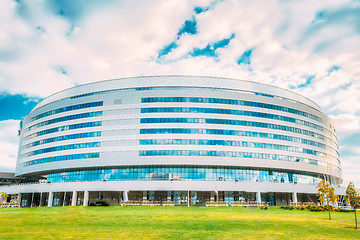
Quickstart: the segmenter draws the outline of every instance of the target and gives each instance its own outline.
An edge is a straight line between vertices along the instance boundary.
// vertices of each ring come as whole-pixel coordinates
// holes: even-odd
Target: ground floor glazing
[[[50,192],[9,194],[8,198],[4,199],[4,203],[14,206],[26,207],[61,206],[108,206],[131,205],[156,206],[256,206],[260,205],[279,206],[284,206],[294,204],[317,204],[317,199],[315,194],[298,193],[264,192],[223,191],[74,191],[68,192]]]

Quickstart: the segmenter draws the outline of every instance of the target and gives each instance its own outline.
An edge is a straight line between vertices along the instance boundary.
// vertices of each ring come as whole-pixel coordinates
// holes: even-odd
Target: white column
[[[49,192],[48,201],[48,207],[52,207],[53,203],[53,192]]]
[[[84,197],[83,206],[88,206],[89,196],[89,191],[84,191]]]
[[[21,193],[18,193],[17,200],[19,207],[21,206]]]
[[[65,206],[66,194],[66,190],[64,193],[63,202],[62,206]]]
[[[71,206],[76,206],[77,202],[77,192],[75,191],[73,191],[72,195],[72,199]]]
[[[293,203],[297,203],[298,201],[297,197],[297,193],[295,192],[293,192],[292,195],[292,201]]]
[[[256,192],[256,201],[257,203],[261,203],[261,192]]]
[[[216,202],[219,202],[219,196],[218,191],[213,192],[215,193],[216,198]]]
[[[128,201],[128,191],[123,191],[123,201]]]
[[[42,193],[41,191],[40,196],[39,207],[41,207],[43,203],[43,198]]]
[[[33,207],[34,193],[32,193],[31,204],[30,202],[30,207]]]

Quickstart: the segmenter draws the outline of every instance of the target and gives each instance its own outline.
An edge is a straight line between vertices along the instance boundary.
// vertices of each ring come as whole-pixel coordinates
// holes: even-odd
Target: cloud
[[[316,77],[313,75],[306,75],[305,77],[304,75],[304,80],[305,78],[306,82],[301,84],[297,86],[294,86],[290,85],[289,87],[290,89],[303,88],[307,87],[311,84],[312,80]]]
[[[4,50],[12,53],[0,58],[0,82],[2,89],[10,93],[26,93],[30,96],[45,96],[64,87],[68,87],[72,86],[72,81],[57,70],[57,65],[65,63],[60,57],[71,49],[66,40],[66,33],[68,29],[68,23],[47,13],[42,6],[39,6],[38,1],[32,1],[29,7],[32,11],[28,10],[27,19],[18,16],[17,3],[9,0],[4,0],[1,5],[0,15],[0,35],[4,35],[6,38],[0,38],[0,56]],[[6,14],[1,14],[6,11]]]
[[[25,92],[43,97],[58,90],[77,84],[104,79],[147,74],[153,71],[146,71],[161,56],[167,56],[160,62],[168,66],[159,68],[156,74],[170,74],[178,68],[182,59],[201,55],[215,57],[224,75],[243,76],[252,80],[278,84],[284,87],[292,85],[298,86],[302,84],[306,75],[317,75],[312,55],[284,47],[270,33],[279,26],[267,9],[277,11],[280,20],[285,19],[290,8],[287,3],[282,6],[275,1],[270,1],[259,8],[259,2],[245,5],[238,1],[205,1],[200,4],[196,1],[196,6],[208,9],[194,16],[194,3],[181,1],[168,3],[160,1],[152,3],[143,2],[135,4],[128,0],[121,3],[107,2],[97,9],[98,1],[91,1],[84,6],[84,0],[72,5],[68,0],[58,4],[56,0],[44,5],[36,1],[25,4],[28,14],[26,21],[13,17],[16,21],[23,25],[29,35],[24,41],[32,47],[28,55],[21,55],[16,67],[12,64],[4,64],[2,79],[15,79],[15,82],[4,82],[5,88],[12,92]],[[235,66],[243,54],[257,45],[256,53],[248,67]],[[31,74],[34,76],[30,83],[39,80],[43,86],[42,91],[27,84],[18,84]],[[212,74],[211,68],[198,69],[196,65],[182,71],[195,73],[202,70],[202,75]],[[75,13],[80,18],[79,25],[74,26],[73,19],[66,12]],[[216,47],[216,42],[226,41],[226,48]],[[320,70],[328,69],[335,64],[329,62],[327,66],[321,66]],[[309,11],[314,13],[318,11],[319,7],[311,7]],[[18,71],[19,65],[23,67],[22,71]],[[31,59],[37,59],[36,65]],[[280,10],[286,8],[285,13]],[[308,21],[313,18],[309,16]]]
[[[359,131],[360,129],[360,116],[349,114],[340,114],[335,116],[333,115],[329,115],[335,126],[335,127],[340,133],[346,135],[344,134],[354,133],[354,131]]]
[[[360,164],[356,155],[350,155],[346,157],[346,161],[342,161],[343,175],[344,182],[343,185],[347,185],[349,181],[352,181],[358,189],[360,186],[360,176],[359,174]],[[345,157],[346,156],[341,156],[341,157]],[[359,154],[358,151],[357,154]]]
[[[218,1],[204,0],[140,1],[103,1],[97,0],[83,1],[2,0],[0,7],[0,92],[36,99],[45,97],[53,93],[75,85],[99,80],[144,75],[178,74],[219,76],[256,81],[294,90],[319,104],[324,112],[333,116],[341,145],[351,145],[351,149],[346,149],[342,146],[344,166],[351,165],[356,153],[356,146],[352,146],[348,136],[357,137],[360,112],[360,53],[359,6],[358,1],[345,0],[293,1],[269,0],[240,1],[236,0]]]
[[[359,24],[360,18],[360,7],[354,0],[354,4],[350,4],[337,8],[326,8],[321,10],[317,12],[314,19],[305,32],[303,36],[306,38],[313,36],[311,35],[319,34],[322,30],[322,29],[334,26],[338,26],[343,27],[345,26],[351,28],[352,31],[347,32],[349,35],[360,34],[360,28]],[[343,34],[341,37],[344,38]],[[337,35],[334,34],[333,37]]]
[[[338,71],[341,67],[334,65],[328,70],[329,75],[330,74],[335,71]]]
[[[198,1],[195,3],[197,7],[194,8],[194,12],[197,14],[200,14],[205,12],[209,10],[209,9],[213,9],[217,3],[223,1],[221,0],[214,0],[209,3],[203,3],[203,5],[202,7],[200,1]]]
[[[159,59],[163,56],[164,56],[171,52],[171,51],[179,46],[176,42],[180,39],[181,36],[185,34],[192,35],[197,33],[196,20],[194,16],[193,15],[192,20],[186,20],[182,26],[177,34],[177,36],[176,40],[169,44],[165,46],[159,51],[157,52],[159,53],[158,58]]]
[[[177,42],[172,42],[171,44],[164,46],[165,47],[158,52],[159,53],[158,58],[160,58],[160,57],[168,54],[169,53],[178,46],[176,43]]]
[[[79,0],[75,1],[69,0],[63,0],[59,1],[55,0],[48,0],[45,2],[45,6],[55,15],[57,15],[64,18],[73,23],[75,23],[81,19],[85,14],[89,14],[89,11],[99,10],[98,9],[105,5],[113,5],[115,1],[113,0]]]
[[[340,114],[335,116],[331,115],[330,117],[337,131],[338,142],[340,150],[344,178],[346,182],[353,181],[355,185],[360,186],[360,177],[359,173],[360,165],[360,161],[358,161],[358,157],[360,154],[360,150],[359,146],[360,140],[360,116],[349,114]]]
[[[18,139],[17,135],[19,127],[19,121],[15,120],[7,120],[3,121],[0,121],[0,171],[14,171],[15,169],[17,155],[18,147]]]

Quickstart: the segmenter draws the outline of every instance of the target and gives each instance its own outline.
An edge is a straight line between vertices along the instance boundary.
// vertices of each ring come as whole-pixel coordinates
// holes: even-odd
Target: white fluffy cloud
[[[15,169],[17,155],[18,145],[18,139],[17,134],[19,127],[19,121],[15,120],[8,120],[4,121],[0,121],[0,171],[14,171]]]
[[[353,133],[360,130],[360,116],[358,116],[350,114],[340,114],[335,116],[333,115],[328,116],[331,118],[337,131],[342,135],[352,134]]]
[[[320,105],[326,113],[333,116],[340,140],[344,139],[343,144],[347,144],[347,132],[359,133],[360,97],[360,33],[358,19],[360,5],[351,0],[289,1],[274,0],[266,1],[241,1],[235,0],[215,1],[207,0],[197,1],[193,0],[111,1],[82,12],[75,22],[63,15],[56,15],[43,0],[22,1],[0,0],[0,91],[7,91],[13,93],[25,93],[31,96],[45,97],[52,93],[78,84],[107,79],[144,75],[178,74],[219,76],[250,80],[272,84],[295,91],[308,97]],[[235,34],[227,46],[215,50],[215,56],[191,56],[194,48],[203,49],[209,44],[228,38]],[[196,20],[197,34],[176,35],[186,20]],[[237,63],[241,55],[249,49],[253,49],[250,59],[251,65]],[[159,51],[173,42],[178,46],[166,55],[158,59]],[[354,146],[343,159],[344,167],[353,161]],[[203,7],[209,9],[199,14],[195,14],[194,7]],[[314,76],[310,83],[305,83],[308,76]],[[332,72],[328,71],[335,66],[339,68]]]
[[[3,62],[0,66],[0,81],[4,89],[13,92],[23,92],[44,97],[56,91],[72,86],[76,83],[83,83],[106,79],[142,75],[183,73],[201,75],[219,75],[237,78],[245,78],[262,82],[275,84],[286,88],[300,85],[306,81],[304,75],[316,75],[316,82],[310,87],[299,91],[320,103],[330,104],[328,92],[352,81],[356,81],[355,77],[358,73],[357,66],[348,63],[359,61],[359,56],[354,54],[353,46],[360,51],[360,47],[355,42],[360,39],[358,34],[349,39],[347,34],[337,42],[349,47],[335,51],[342,56],[336,60],[332,59],[334,49],[318,54],[311,51],[322,42],[324,31],[331,35],[338,34],[345,26],[327,26],[314,33],[307,33],[307,29],[312,27],[316,14],[325,9],[333,9],[350,3],[347,1],[303,1],[294,3],[279,1],[238,1],[232,0],[220,1],[207,11],[195,16],[198,34],[181,36],[177,42],[178,47],[166,56],[162,62],[156,61],[159,50],[176,39],[176,34],[184,21],[193,18],[195,6],[210,6],[210,1],[143,1],[124,1],[120,3],[113,3],[93,11],[74,24],[63,17],[52,14],[46,7],[43,1],[26,1],[27,13],[26,17],[19,16],[16,2],[5,0],[1,8],[4,13],[0,33],[5,36],[0,43],[4,48],[11,46],[14,50],[13,55],[14,60]],[[231,34],[235,34],[228,47],[217,49],[218,59],[203,57],[192,57],[188,55],[194,48],[204,48],[207,44],[228,38]],[[246,66],[237,66],[237,61],[243,52],[254,47],[251,67],[252,71]],[[335,77],[326,73],[334,65],[348,66],[343,70],[343,77],[339,77],[333,86],[326,84]],[[340,103],[332,107],[336,111],[350,104],[338,92]]]
[[[359,162],[360,149],[359,145],[360,139],[360,116],[349,114],[340,114],[335,116],[331,115],[330,117],[332,120],[336,129],[342,162],[343,174],[344,182],[346,183],[350,181],[354,182],[356,186],[360,186],[360,160]]]

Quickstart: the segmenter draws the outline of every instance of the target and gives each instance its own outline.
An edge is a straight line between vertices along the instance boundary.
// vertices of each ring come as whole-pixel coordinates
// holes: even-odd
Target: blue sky
[[[315,101],[333,121],[337,131],[345,181],[353,181],[360,187],[360,0],[306,0],[300,1],[282,0],[254,1],[236,0],[140,0],[136,1],[126,0],[0,0],[0,171],[14,171],[16,160],[18,139],[17,132],[20,118],[29,112],[36,103],[52,93],[80,84],[101,80],[134,76],[171,74],[216,76],[250,80],[274,85],[297,92]]]

